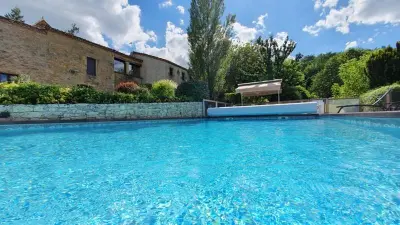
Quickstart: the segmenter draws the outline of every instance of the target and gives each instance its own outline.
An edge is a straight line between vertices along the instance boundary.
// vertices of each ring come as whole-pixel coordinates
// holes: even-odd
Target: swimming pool
[[[0,224],[190,224],[194,223],[257,224],[358,224],[363,223],[400,224],[400,119],[383,119],[329,118],[297,120],[256,119],[180,120],[106,123],[26,125],[0,126]]]

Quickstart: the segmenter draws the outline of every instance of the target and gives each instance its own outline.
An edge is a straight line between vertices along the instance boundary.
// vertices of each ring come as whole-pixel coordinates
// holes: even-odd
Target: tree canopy
[[[224,22],[221,22],[225,7],[223,0],[192,0],[190,10],[190,24],[188,28],[188,39],[190,48],[189,57],[189,74],[192,79],[206,81],[210,91],[210,97],[213,98],[214,96],[217,79],[218,71],[222,62],[226,55],[231,45],[230,39],[232,36],[232,25],[235,21],[235,15],[228,15]]]
[[[11,8],[11,12],[6,14],[5,15],[6,18],[10,19],[15,21],[24,23],[25,22],[23,18],[24,18],[24,17],[21,12],[20,8],[16,7],[15,6],[12,10]]]

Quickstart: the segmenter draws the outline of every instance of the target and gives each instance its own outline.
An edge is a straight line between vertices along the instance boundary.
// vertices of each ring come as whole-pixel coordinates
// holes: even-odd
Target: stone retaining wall
[[[203,107],[201,102],[187,102],[183,103],[149,103],[127,104],[60,104],[38,105],[0,105],[0,112],[6,111],[10,112],[12,121],[27,121],[50,120],[102,120],[107,119],[111,120],[126,119],[151,119],[174,118],[198,118],[203,117]]]

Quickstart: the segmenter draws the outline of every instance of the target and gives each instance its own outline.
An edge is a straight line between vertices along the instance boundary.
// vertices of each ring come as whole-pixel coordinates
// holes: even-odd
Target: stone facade
[[[187,69],[178,65],[163,59],[149,55],[134,52],[130,55],[142,60],[143,60],[143,64],[141,68],[141,74],[143,78],[142,83],[151,83],[158,80],[165,79],[169,79],[174,81],[179,84],[185,81],[189,80]]]
[[[50,120],[55,121],[62,120],[102,120],[106,119],[111,120],[146,119],[184,118],[198,118],[203,117],[203,106],[202,102],[187,102],[185,103],[149,103],[127,104],[62,104],[40,105],[0,105],[0,112],[9,111],[11,116],[11,121],[33,121]]]
[[[48,84],[58,84],[64,86],[71,86],[79,84],[86,84],[104,91],[113,91],[116,84],[125,81],[134,81],[138,83],[152,83],[160,79],[169,79],[168,73],[169,67],[165,66],[165,71],[157,71],[157,76],[141,70],[152,67],[159,68],[159,64],[169,64],[166,60],[146,61],[118,52],[114,50],[65,33],[50,27],[44,20],[41,21],[32,26],[25,24],[11,21],[5,18],[0,16],[0,73],[15,75],[28,75],[32,81]],[[129,75],[125,73],[114,73],[114,60],[115,58],[125,61],[126,65],[133,64],[140,67],[140,72],[135,76]],[[96,76],[87,75],[87,56],[96,60]],[[163,73],[165,76],[158,76]],[[176,65],[170,62],[171,65]]]

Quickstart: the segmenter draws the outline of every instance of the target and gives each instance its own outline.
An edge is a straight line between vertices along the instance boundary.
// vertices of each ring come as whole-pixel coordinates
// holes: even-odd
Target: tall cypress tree
[[[189,73],[192,79],[206,81],[210,92],[210,98],[213,98],[214,88],[216,83],[218,70],[222,61],[227,54],[231,44],[230,38],[232,37],[232,26],[235,21],[235,15],[228,15],[224,23],[221,22],[225,7],[223,0],[191,0],[190,17],[190,25],[188,28],[188,39],[190,47],[190,52],[189,56],[190,60],[189,65]]]

